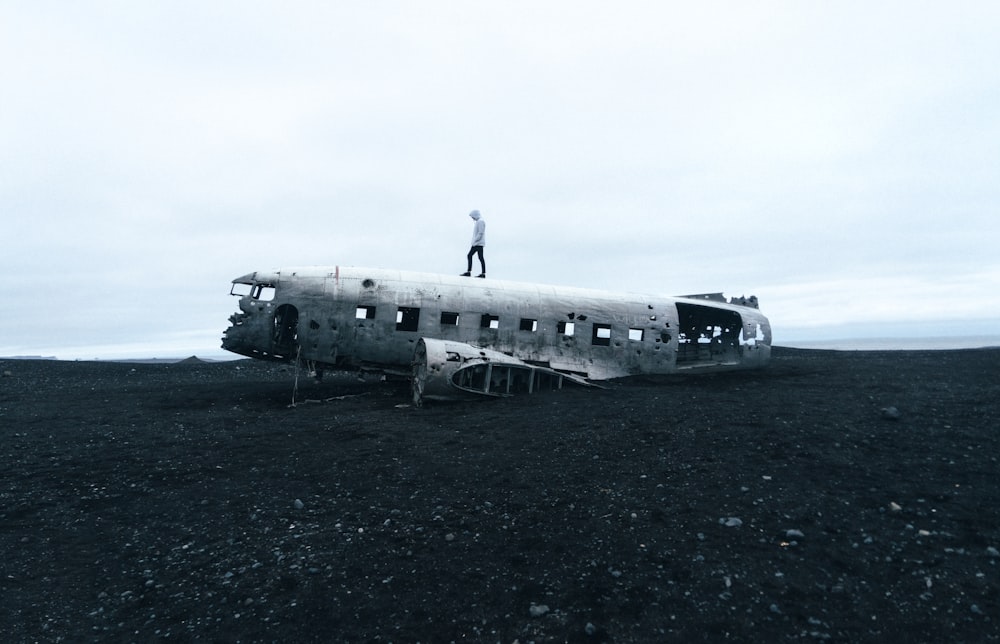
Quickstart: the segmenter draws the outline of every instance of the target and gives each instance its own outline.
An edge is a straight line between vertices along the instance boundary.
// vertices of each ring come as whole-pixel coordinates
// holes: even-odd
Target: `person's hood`
[[[477,210],[472,210],[469,214],[470,217],[475,220],[479,220],[481,215],[479,211]]]

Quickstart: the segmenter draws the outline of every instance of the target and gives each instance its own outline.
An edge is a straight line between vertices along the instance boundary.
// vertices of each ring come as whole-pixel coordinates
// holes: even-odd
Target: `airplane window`
[[[396,322],[396,331],[416,331],[418,327],[420,309],[413,307],[399,307],[397,311]]]
[[[267,285],[259,284],[254,287],[252,294],[252,298],[262,301],[270,301],[274,299],[275,293],[275,287]]]
[[[592,343],[593,345],[602,346],[610,346],[611,330],[611,326],[607,324],[599,324],[595,323],[593,326]]]
[[[532,319],[522,318],[520,321],[520,330],[523,331],[535,332],[537,329],[537,320]]]
[[[442,311],[441,314],[440,323],[443,325],[451,325],[458,326],[459,314],[455,312],[450,312]]]
[[[572,322],[559,321],[557,324],[557,333],[562,335],[569,336],[573,336],[575,327],[574,323]]]
[[[376,306],[367,306],[363,305],[357,307],[356,312],[356,319],[375,319]]]
[[[629,340],[638,341],[642,341],[644,337],[644,330],[639,328],[629,328]]]
[[[232,295],[241,296],[250,295],[252,286],[250,284],[240,283],[233,283],[230,293]]]
[[[480,326],[483,328],[498,329],[499,327],[499,317],[496,315],[486,314],[481,315],[481,322]]]

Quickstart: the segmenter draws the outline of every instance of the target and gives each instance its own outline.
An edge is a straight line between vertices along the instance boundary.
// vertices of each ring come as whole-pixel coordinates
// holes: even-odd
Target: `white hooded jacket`
[[[478,210],[472,210],[469,215],[475,221],[471,244],[471,246],[485,246],[485,221],[481,216]]]

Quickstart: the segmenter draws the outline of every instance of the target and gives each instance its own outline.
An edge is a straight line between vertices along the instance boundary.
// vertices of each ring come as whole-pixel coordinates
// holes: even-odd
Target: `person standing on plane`
[[[481,273],[476,277],[481,278],[486,278],[486,270],[484,257],[485,235],[485,221],[478,210],[473,210],[468,214],[474,221],[474,227],[470,250],[467,256],[467,271],[461,276],[471,276],[473,260],[473,256],[477,254],[481,265]]]

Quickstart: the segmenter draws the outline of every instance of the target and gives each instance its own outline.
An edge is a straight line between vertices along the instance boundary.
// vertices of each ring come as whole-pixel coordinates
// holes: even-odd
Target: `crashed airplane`
[[[721,293],[678,296],[647,295],[390,270],[335,266],[292,268],[248,274],[233,280],[230,293],[241,298],[221,341],[223,349],[252,358],[304,363],[321,375],[324,368],[371,370],[410,376],[415,402],[522,394],[561,387],[564,381],[582,384],[631,375],[756,368],[769,363],[771,335],[768,319],[759,312],[756,297],[724,299]]]

